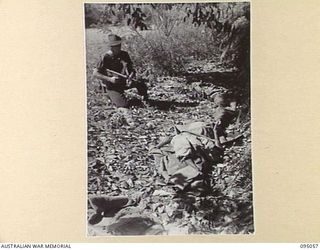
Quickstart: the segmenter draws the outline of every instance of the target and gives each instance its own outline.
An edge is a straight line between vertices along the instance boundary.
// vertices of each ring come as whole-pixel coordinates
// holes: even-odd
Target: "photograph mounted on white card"
[[[87,119],[87,236],[135,235],[254,234],[252,169],[251,152],[251,117],[250,6],[250,2],[207,2],[203,3],[159,3],[129,4],[86,3],[84,7],[86,56]]]

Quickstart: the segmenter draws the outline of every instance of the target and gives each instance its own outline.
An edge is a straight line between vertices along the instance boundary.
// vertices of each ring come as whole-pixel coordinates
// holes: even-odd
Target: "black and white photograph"
[[[251,13],[250,2],[208,2],[204,3],[134,3],[128,4],[84,3],[86,70],[87,150],[87,236],[160,235],[192,235],[255,234],[254,222],[253,179],[251,144],[251,34]]]

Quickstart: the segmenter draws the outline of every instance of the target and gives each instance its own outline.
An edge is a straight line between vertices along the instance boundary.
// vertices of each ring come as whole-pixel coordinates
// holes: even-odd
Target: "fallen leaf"
[[[156,190],[153,192],[153,196],[169,196],[174,195],[172,193],[162,190]]]

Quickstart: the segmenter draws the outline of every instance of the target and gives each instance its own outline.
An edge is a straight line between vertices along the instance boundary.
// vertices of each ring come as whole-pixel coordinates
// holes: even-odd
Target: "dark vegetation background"
[[[148,147],[157,143],[160,137],[173,134],[171,126],[185,120],[210,121],[210,117],[217,105],[205,89],[212,88],[227,92],[230,99],[237,101],[237,108],[240,113],[239,122],[233,129],[245,135],[243,142],[226,150],[223,164],[216,168],[212,176],[213,185],[211,194],[194,200],[187,196],[177,202],[161,197],[146,199],[145,207],[167,224],[188,233],[253,233],[253,225],[250,112],[250,25],[243,25],[250,20],[250,6],[248,2],[236,3],[158,4],[85,4],[85,10],[88,104],[88,157],[89,161],[88,194],[130,195],[136,190],[143,190],[147,196],[158,190],[167,190],[157,180],[155,173],[156,165],[148,156]],[[92,71],[100,57],[107,49],[107,35],[110,31],[124,38],[123,49],[128,51],[140,76],[148,80],[151,97],[172,101],[201,102],[198,107],[175,107],[171,105],[163,109],[133,109],[134,118],[142,122],[134,130],[128,132],[119,125],[121,118],[116,115],[97,87],[98,81],[92,78]],[[183,210],[181,214],[171,212],[178,209]]]
[[[98,28],[105,32],[109,32],[109,26],[114,26],[121,27],[125,26],[130,27],[134,30],[149,30],[152,32],[137,32],[133,34],[125,34],[126,38],[131,41],[127,45],[136,63],[136,66],[144,68],[147,64],[148,69],[154,73],[163,74],[178,74],[186,71],[186,64],[192,60],[216,59],[224,52],[226,37],[231,30],[232,24],[240,17],[249,12],[249,3],[201,3],[196,4],[142,4],[138,5],[126,4],[86,4],[85,9],[85,22],[86,28]],[[236,50],[231,51],[224,57],[225,61],[230,61],[232,53],[241,53],[241,47]],[[234,37],[233,40],[237,40],[243,34],[237,34],[238,37]]]

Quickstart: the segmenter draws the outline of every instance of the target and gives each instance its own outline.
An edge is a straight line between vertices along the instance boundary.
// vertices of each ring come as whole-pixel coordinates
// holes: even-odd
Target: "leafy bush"
[[[98,22],[100,17],[100,12],[98,8],[94,5],[85,4],[85,27],[88,28],[92,25],[95,24],[95,26]]]
[[[244,10],[250,8],[248,3],[206,3],[188,4],[86,4],[86,27],[92,27],[91,23],[103,30],[110,22],[114,25],[128,25],[136,32],[136,36],[131,37],[130,41],[127,45],[127,48],[132,55],[136,65],[141,69],[147,69],[155,75],[176,75],[184,71],[187,63],[191,60],[211,59],[220,57],[220,62],[226,62],[233,61],[238,68],[248,64],[248,39],[241,39],[241,32],[235,32],[231,35],[232,24],[241,16],[249,12]],[[141,22],[141,29],[150,29],[147,31],[138,33],[137,28]],[[245,69],[242,71],[249,71]]]
[[[142,71],[148,69],[150,73],[157,75],[177,75],[185,71],[187,63],[195,59],[200,60],[213,58],[217,53],[219,53],[217,44],[208,33],[205,27],[193,27],[187,24],[181,24],[174,27],[170,35],[160,30],[150,31],[139,33],[137,32],[127,40],[124,46],[130,53],[136,67]]]

